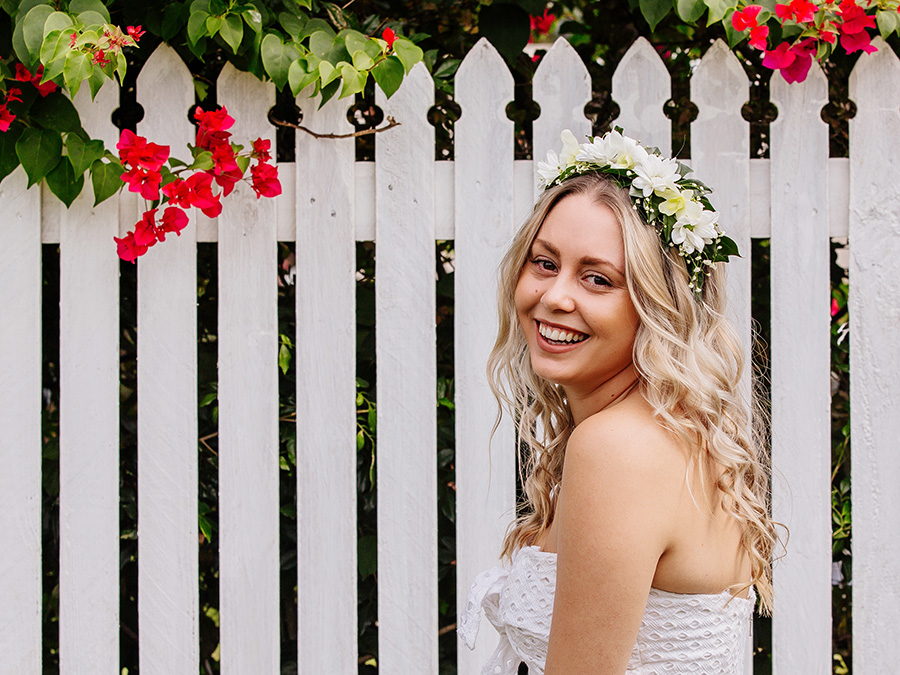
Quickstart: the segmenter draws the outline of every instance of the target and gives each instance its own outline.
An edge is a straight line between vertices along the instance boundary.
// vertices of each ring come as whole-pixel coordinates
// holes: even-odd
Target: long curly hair
[[[568,195],[585,194],[613,211],[623,231],[626,286],[640,319],[634,346],[633,359],[641,385],[640,391],[653,408],[657,421],[685,442],[698,466],[716,466],[719,474],[715,481],[723,507],[743,527],[741,543],[751,562],[752,579],[731,589],[738,592],[754,584],[760,598],[761,612],[770,613],[772,604],[771,559],[778,539],[774,522],[769,515],[768,423],[755,395],[744,384],[745,356],[740,340],[724,314],[726,302],[724,272],[720,264],[711,269],[699,300],[691,288],[684,260],[673,250],[664,250],[656,231],[639,219],[626,192],[598,173],[578,176],[544,192],[514,239],[500,266],[498,335],[488,362],[488,380],[500,406],[497,424],[505,408],[513,418],[518,433],[519,461],[524,496],[504,544],[504,556],[536,541],[552,523],[568,439],[575,424],[562,388],[540,377],[533,371],[524,334],[518,323],[514,298],[517,282],[537,233],[550,210]]]

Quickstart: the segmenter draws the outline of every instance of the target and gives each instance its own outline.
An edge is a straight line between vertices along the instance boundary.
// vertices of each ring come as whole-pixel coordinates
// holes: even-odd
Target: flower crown
[[[589,137],[589,142],[579,144],[573,133],[566,129],[561,134],[563,145],[561,154],[549,150],[546,162],[538,162],[537,169],[542,187],[547,190],[575,176],[591,173],[601,173],[629,192],[634,208],[645,222],[657,231],[664,249],[675,248],[684,260],[690,277],[689,286],[699,297],[705,280],[716,263],[728,261],[729,256],[739,255],[736,243],[720,232],[717,225],[718,216],[706,196],[711,190],[697,179],[686,177],[692,169],[674,159],[663,157],[657,148],[646,148],[637,141],[624,135],[618,127],[601,137]]]

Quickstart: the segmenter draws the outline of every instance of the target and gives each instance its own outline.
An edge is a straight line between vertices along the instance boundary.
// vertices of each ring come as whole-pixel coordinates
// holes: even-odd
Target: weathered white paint
[[[196,232],[194,213],[189,211],[190,223],[178,237],[170,235],[139,260],[137,302],[138,353],[137,366],[138,412],[138,590],[140,670],[143,675],[165,675],[194,672],[199,668],[198,621],[197,421]],[[151,55],[137,79],[137,95],[145,113],[137,132],[154,142],[169,145],[174,156],[185,157],[187,143],[195,143],[193,130],[185,118],[195,99],[191,75],[174,50],[163,44]],[[131,225],[141,216],[135,212]]]
[[[280,561],[279,538],[279,498],[277,267],[275,202],[269,198],[258,199],[250,185],[242,181],[228,198],[218,221],[220,232],[218,250],[219,305],[218,309],[219,405],[218,423],[219,573],[221,670],[224,675],[275,675],[280,672],[280,630],[279,597]],[[275,100],[275,87],[227,64],[217,80],[217,100],[235,120],[234,138],[249,151],[252,139],[268,139],[275,154],[274,129],[266,117]]]
[[[41,413],[42,364],[41,359],[41,214],[39,189],[26,190],[27,177],[20,166],[0,184],[0,289],[0,514],[0,612],[0,672],[36,674],[41,672],[42,581],[41,576],[41,460],[42,456]]]
[[[68,210],[60,210],[60,625],[60,673],[75,675],[86,672],[110,675],[119,673],[118,623],[119,619],[119,435],[118,281],[119,269],[113,238],[118,232],[117,205],[112,199],[93,208],[93,194],[89,184]],[[118,104],[118,88],[108,85],[100,91],[94,103],[84,94],[75,101],[87,132],[114,147],[118,135],[109,117]]]
[[[773,580],[778,603],[773,622],[773,671],[778,675],[831,672],[831,567],[830,478],[831,461],[830,422],[830,300],[827,192],[828,128],[819,115],[828,98],[827,79],[815,63],[805,82],[789,85],[778,75],[771,82],[771,97],[780,114],[770,128],[771,150],[771,298],[773,517],[790,529],[788,554],[776,563]]]
[[[561,146],[560,131],[569,128],[580,142],[584,142],[591,131],[591,124],[584,114],[584,108],[592,97],[590,76],[587,69],[575,49],[564,38],[558,38],[542,59],[534,75],[533,86],[533,98],[540,107],[540,115],[533,123],[532,155],[535,163],[545,159],[549,150],[559,152]],[[533,182],[535,200],[540,191],[535,175]]]
[[[425,117],[434,100],[433,82],[423,64],[416,65],[391,100],[377,92],[376,101],[387,115],[402,115],[403,125],[376,139],[376,290],[377,463],[379,672],[437,675],[438,659],[436,403],[434,178],[433,163],[434,130]]]
[[[622,127],[626,135],[636,138],[646,145],[656,146],[666,155],[671,155],[671,121],[664,115],[663,106],[671,97],[671,79],[663,61],[650,43],[644,37],[639,37],[624,56],[613,75],[611,96],[621,109],[612,126]]]
[[[324,673],[347,675],[357,672],[357,606],[355,388],[355,331],[354,144],[352,139],[319,139],[300,133],[296,137],[296,211],[294,227],[296,234],[296,375],[298,514],[299,673],[305,675]],[[305,127],[322,132],[346,133],[354,131],[347,119],[348,100],[333,100],[319,110],[317,99],[299,98]]]
[[[504,111],[513,94],[513,79],[499,54],[484,38],[470,51],[457,73],[455,95],[463,112],[455,127],[456,198],[455,249],[455,356],[457,539],[457,611],[464,609],[467,591],[476,574],[498,563],[503,534],[514,514],[515,488],[515,463],[514,436],[511,423],[506,418],[491,440],[491,433],[498,407],[486,381],[485,368],[497,329],[497,268],[515,227],[513,220],[513,124]],[[474,652],[458,640],[458,667],[460,673],[477,673],[496,645],[496,634],[485,621]]]
[[[853,491],[853,671],[861,674],[895,672],[900,661],[900,641],[896,640],[900,617],[900,490],[900,418],[896,410],[900,395],[900,276],[897,271],[900,254],[900,192],[896,179],[899,169],[897,140],[900,136],[900,61],[882,40],[873,41],[879,52],[870,57],[860,59],[850,77],[850,96],[858,105],[857,115],[850,121],[850,306],[852,479]]]

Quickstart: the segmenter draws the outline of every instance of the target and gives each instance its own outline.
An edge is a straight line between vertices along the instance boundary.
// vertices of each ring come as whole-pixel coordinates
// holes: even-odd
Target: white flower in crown
[[[663,158],[654,154],[648,154],[647,157],[634,166],[634,172],[638,175],[632,182],[632,194],[641,194],[646,198],[655,192],[659,196],[664,197],[669,191],[677,191],[677,181],[680,177],[678,164],[675,160]]]
[[[608,163],[612,169],[634,169],[636,165],[645,163],[649,155],[646,149],[634,139],[624,136],[617,131],[612,131],[606,135]]]
[[[711,243],[719,236],[715,226],[718,219],[718,213],[704,210],[703,206],[698,202],[692,200],[687,203],[673,226],[671,235],[672,243],[679,246],[685,254],[690,254],[696,251],[702,251],[706,245]]]
[[[581,148],[574,134],[570,130],[566,129],[561,132],[561,139],[563,143],[563,147],[560,153],[559,160],[560,166],[564,169],[573,164]]]
[[[553,150],[548,151],[546,161],[543,162],[539,161],[536,169],[542,186],[548,184],[557,179],[559,175],[574,163],[580,147],[575,135],[567,129],[562,132],[561,136],[563,143],[563,147],[559,155]]]
[[[607,142],[608,135],[601,137],[595,137],[588,143],[582,144],[576,157],[576,161],[603,165],[607,165],[611,163],[609,158],[610,146]]]

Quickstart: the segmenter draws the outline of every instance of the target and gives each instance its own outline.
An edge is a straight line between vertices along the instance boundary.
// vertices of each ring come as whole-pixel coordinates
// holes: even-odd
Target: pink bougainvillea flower
[[[146,138],[137,135],[126,128],[121,134],[116,147],[119,151],[119,156],[122,163],[136,167],[140,167],[153,172],[159,171],[163,164],[168,160],[170,151],[169,146],[164,146],[153,143],[148,143]]]
[[[234,151],[230,143],[222,143],[213,150],[212,157],[214,162],[213,175],[217,184],[223,188],[223,196],[228,196],[233,189],[235,184],[243,178],[243,173],[236,162]]]
[[[165,210],[161,219],[160,229],[164,232],[173,232],[180,237],[180,232],[188,225],[188,217],[182,209],[175,207],[168,207]]]
[[[71,35],[69,40],[70,44],[70,48],[74,49],[76,45],[78,38],[79,37],[77,32]]]
[[[767,40],[769,32],[769,27],[764,25],[762,26],[757,26],[751,29],[749,41],[750,46],[761,51],[765,51],[767,46]]]
[[[840,306],[837,300],[833,298],[831,304],[831,316],[833,317],[837,315],[840,310]]]
[[[737,31],[742,32],[750,28],[755,28],[759,25],[757,18],[763,7],[759,5],[750,5],[742,10],[734,12],[732,16],[732,26]]]
[[[126,30],[128,35],[133,39],[135,43],[139,42],[140,37],[144,35],[146,31],[141,30],[142,26],[139,25],[135,27],[133,26],[128,26]]]
[[[818,7],[814,4],[805,0],[793,0],[788,4],[776,4],[775,8],[777,16],[784,21],[792,19],[801,23],[807,23],[813,21]]]
[[[260,163],[265,163],[271,160],[270,150],[271,146],[271,141],[267,139],[257,138],[252,145],[253,149],[251,155],[252,158],[258,159]]]
[[[387,44],[389,48],[391,48],[396,39],[396,34],[390,27],[385,28],[382,34],[382,38]]]
[[[91,62],[92,64],[100,66],[101,68],[106,66],[110,64],[111,60],[107,58],[106,54],[103,49],[98,48],[93,55]]]
[[[861,50],[867,53],[877,52],[877,48],[871,44],[872,36],[865,31],[858,31],[860,32],[850,33],[842,32],[840,38],[840,43],[847,53],[850,54]]]
[[[150,209],[144,213],[142,219],[136,223],[133,235],[135,243],[139,246],[151,247],[158,241],[164,241],[165,237],[164,233],[160,231],[156,224],[156,215],[157,209]]]
[[[151,201],[159,199],[159,189],[161,181],[161,174],[156,171],[145,171],[136,166],[121,175],[121,180],[129,185],[129,191],[140,193],[143,198]]]
[[[41,96],[45,97],[57,89],[57,85],[51,81],[41,84],[44,70],[43,65],[38,66],[36,73],[34,75],[24,66],[20,63],[16,63],[16,71],[15,80],[22,82],[31,82],[36,88]]]
[[[129,262],[135,263],[136,258],[144,254],[148,250],[148,246],[143,246],[136,243],[133,232],[128,232],[124,238],[113,237],[117,245],[117,253],[120,258]]]
[[[838,9],[843,21],[841,28],[841,32],[855,33],[866,29],[875,27],[875,20],[873,16],[866,14],[864,9],[855,3],[854,0],[842,0]]]
[[[544,12],[542,16],[530,16],[530,26],[532,32],[542,35],[548,34],[557,18],[554,14],[549,14],[549,8],[545,8]]]
[[[260,163],[251,167],[252,186],[258,197],[274,197],[281,194],[282,187],[278,178],[277,168],[269,164],[264,164]]]
[[[781,73],[787,83],[800,82],[805,80],[812,64],[813,57],[816,51],[816,42],[814,38],[808,38],[793,46],[791,50],[795,55],[795,58],[791,64],[781,69]]]
[[[176,177],[174,181],[162,186],[162,193],[168,197],[171,204],[185,208],[191,207],[192,203],[191,199],[193,194],[190,187],[186,181]]]
[[[7,132],[11,124],[15,120],[16,116],[9,111],[5,103],[0,106],[0,132]]]
[[[773,70],[780,70],[789,66],[794,62],[796,56],[787,42],[783,42],[771,50],[765,52],[762,62],[764,66]]]
[[[16,87],[11,87],[8,91],[6,95],[6,103],[17,102],[22,102],[21,93],[22,93],[20,89]]]
[[[203,172],[198,172],[191,175],[185,182],[190,189],[192,194],[190,200],[193,206],[200,208],[204,215],[212,218],[217,216],[221,213],[222,207],[220,200],[220,195],[213,194],[212,187],[213,178],[209,173]]]
[[[234,124],[234,119],[228,115],[225,106],[213,111],[204,111],[198,106],[195,110],[194,116],[198,123],[198,128],[196,142],[197,146],[207,150],[212,150],[223,143],[227,143],[232,133],[226,131]]]
[[[823,41],[833,45],[836,43],[837,37],[837,30],[834,23],[829,22],[825,22],[822,27],[819,27],[818,38]]]

